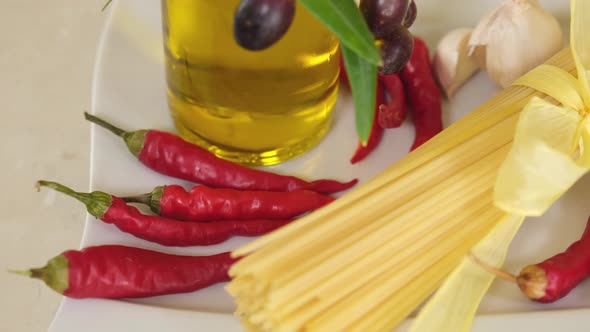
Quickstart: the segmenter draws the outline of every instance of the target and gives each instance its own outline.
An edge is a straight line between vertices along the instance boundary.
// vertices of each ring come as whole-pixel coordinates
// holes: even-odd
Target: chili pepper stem
[[[62,193],[74,198],[84,204],[90,214],[98,218],[102,217],[112,202],[112,196],[103,192],[83,193],[77,192],[67,187],[55,182],[51,181],[39,180],[37,183],[37,188],[42,187],[48,187]]]
[[[9,272],[44,281],[47,285],[62,295],[68,287],[69,278],[68,275],[68,266],[69,264],[67,258],[63,255],[59,255],[49,260],[46,266],[39,268],[35,268],[27,270],[9,270]]]
[[[163,189],[164,191],[165,186],[160,186],[155,188],[152,192],[144,194],[125,197],[120,198],[128,203],[137,203],[147,205],[155,214],[160,214],[160,200],[163,194]]]
[[[32,278],[36,279],[45,280],[45,276],[46,274],[45,269],[47,268],[43,267],[45,268],[35,268],[27,270],[7,270],[11,273],[12,273]]]
[[[119,128],[104,120],[88,113],[89,112],[84,112],[84,115],[85,119],[89,121],[110,131],[116,135],[124,138],[128,133],[128,132],[120,128]]]
[[[95,124],[108,130],[117,136],[121,137],[125,142],[128,148],[135,156],[139,158],[140,154],[145,142],[145,138],[149,130],[138,130],[129,132],[122,129],[100,118],[90,114],[86,112],[84,112],[85,119]]]
[[[488,272],[502,279],[507,281],[516,283],[518,278],[514,275],[510,273],[500,269],[492,266],[487,263],[484,262],[472,253],[467,254],[469,257],[474,263],[482,268]]]
[[[76,199],[80,201],[85,204],[90,203],[90,198],[89,194],[81,193],[75,191],[67,187],[55,182],[42,180],[39,180],[36,185],[38,192],[40,187],[46,187],[50,188],[67,195]]]
[[[101,10],[101,12],[105,11],[107,7],[111,4],[112,0],[108,0],[105,4]]]
[[[33,272],[30,270],[8,270],[9,273],[11,273],[28,277],[33,277]]]
[[[135,203],[147,205],[149,206],[151,202],[151,194],[142,194],[140,195],[130,196],[124,197],[120,197],[121,199],[127,203]]]

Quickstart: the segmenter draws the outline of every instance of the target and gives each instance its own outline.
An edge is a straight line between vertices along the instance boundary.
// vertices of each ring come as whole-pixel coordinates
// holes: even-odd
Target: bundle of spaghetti
[[[250,331],[391,331],[437,288],[471,248],[485,236],[507,214],[493,205],[493,188],[497,173],[511,146],[519,113],[532,96],[544,96],[530,88],[514,86],[505,90],[369,181],[331,204],[279,230],[236,250],[234,256],[245,256],[229,271],[233,279],[226,289],[236,298],[237,313]],[[576,71],[570,50],[565,49],[546,62],[570,72]]]

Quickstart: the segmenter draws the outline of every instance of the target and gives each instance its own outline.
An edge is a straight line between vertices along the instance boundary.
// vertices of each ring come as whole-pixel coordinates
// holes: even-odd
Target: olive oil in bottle
[[[233,38],[233,19],[239,0],[162,0],[168,92],[168,102],[177,130],[183,138],[206,148],[222,158],[250,165],[269,165],[278,163],[302,154],[319,142],[329,129],[331,122],[330,114],[337,97],[339,68],[338,39],[301,6],[297,5],[294,21],[285,36],[270,48],[260,51],[249,51],[241,48]]]

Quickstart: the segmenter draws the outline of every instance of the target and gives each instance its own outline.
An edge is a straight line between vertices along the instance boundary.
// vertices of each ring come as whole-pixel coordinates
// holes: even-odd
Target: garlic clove
[[[507,87],[527,72],[545,61],[563,47],[563,34],[557,19],[541,7],[537,0],[504,0],[502,4],[483,18],[474,30],[469,42],[470,53],[474,53],[478,47],[485,47],[485,67],[491,79],[503,88]]]
[[[480,46],[476,46],[473,48],[467,47],[469,51],[468,52],[476,63],[480,69],[486,70],[486,47],[484,46],[478,45]]]
[[[503,3],[481,18],[472,33],[469,42],[469,55],[473,55],[477,48],[481,49],[481,46],[485,47],[488,43],[494,32],[493,28],[498,19],[503,19],[506,15],[506,11],[517,8],[525,9],[531,6],[540,7],[538,0],[504,0]]]
[[[500,15],[503,8],[503,5],[497,7],[492,11],[483,17],[479,22],[474,29],[468,42],[469,50],[468,54],[472,56],[477,48],[481,49],[483,48],[485,53],[485,48],[489,42],[490,28],[493,24],[498,16]]]
[[[469,79],[478,69],[478,65],[475,57],[469,55],[468,43],[473,29],[467,28],[459,28],[449,32],[440,40],[435,53],[433,61],[433,67],[434,73],[440,85],[444,91],[447,97],[451,98],[459,87]]]

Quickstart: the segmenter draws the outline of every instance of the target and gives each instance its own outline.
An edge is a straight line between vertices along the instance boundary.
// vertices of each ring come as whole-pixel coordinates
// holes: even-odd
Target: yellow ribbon
[[[581,177],[590,170],[590,84],[588,80],[588,68],[590,68],[590,1],[571,0],[571,49],[577,69],[577,78],[562,69],[547,65],[542,65],[520,78],[514,84],[533,88],[555,99],[561,105],[556,105],[539,98],[533,98],[522,111],[516,130],[512,149],[500,169],[495,188],[494,199],[496,206],[510,213],[526,216],[540,216]]]
[[[508,213],[494,229],[472,249],[473,253],[487,263],[498,267],[502,265],[510,243],[525,217],[541,215],[579,179],[590,170],[590,86],[588,69],[590,65],[590,0],[571,0],[571,49],[577,69],[577,77],[559,68],[548,65],[541,65],[519,79],[513,84],[530,87],[555,99],[559,105],[534,96],[521,112],[511,150],[499,171],[494,190],[494,205]],[[453,332],[468,331],[481,299],[495,277],[474,264],[469,258],[465,258],[420,312],[411,328],[410,332]]]
[[[521,113],[517,127],[512,148],[500,169],[495,187],[494,196],[495,205],[506,212],[526,216],[540,216],[581,177],[590,170],[590,149],[586,148],[590,134],[588,111],[590,105],[583,102],[583,94],[580,88],[585,89],[584,85],[578,83],[572,75],[556,67],[544,65],[520,78],[515,84],[527,86],[545,93],[560,102],[560,107],[545,100],[535,97],[527,104]]]

